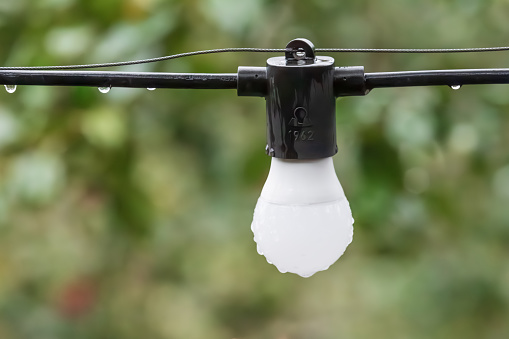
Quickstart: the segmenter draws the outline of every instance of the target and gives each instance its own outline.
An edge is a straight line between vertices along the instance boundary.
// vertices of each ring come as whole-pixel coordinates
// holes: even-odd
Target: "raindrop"
[[[16,91],[17,87],[16,85],[4,85],[7,92],[10,93],[14,93]]]
[[[450,87],[454,90],[458,90],[463,86],[459,85],[451,85]]]
[[[111,88],[111,86],[107,87],[100,87],[98,88],[101,93],[105,94],[109,92],[110,92]]]
[[[156,88],[149,87],[148,89],[147,87],[147,90],[152,91],[156,90]]]

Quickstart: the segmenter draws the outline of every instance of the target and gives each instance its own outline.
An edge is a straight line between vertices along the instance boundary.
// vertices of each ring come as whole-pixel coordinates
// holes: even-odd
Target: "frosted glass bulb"
[[[290,272],[307,278],[319,271],[325,270],[343,254],[353,237],[353,220],[349,204],[345,196],[334,169],[332,158],[313,160],[289,160],[272,158],[271,166],[268,177],[256,206],[251,227],[259,254],[264,255],[269,263],[274,264],[281,273]]]

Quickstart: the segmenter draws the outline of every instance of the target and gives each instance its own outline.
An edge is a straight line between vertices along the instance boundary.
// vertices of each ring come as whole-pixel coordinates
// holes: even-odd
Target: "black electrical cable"
[[[148,88],[225,89],[237,89],[239,75],[235,73],[215,74],[196,73],[126,72],[76,71],[62,71],[0,70],[0,83],[6,85],[28,85],[114,87]],[[459,69],[457,70],[433,70],[419,71],[360,73],[353,74],[364,88],[370,90],[378,88],[445,85],[453,87],[465,85],[494,84],[509,84],[509,69]],[[360,95],[350,92],[357,87],[341,80],[350,77],[349,73],[338,73],[338,83],[342,85],[345,92],[339,96]],[[255,79],[263,83],[267,79],[261,74]],[[346,68],[336,68],[345,72]],[[362,90],[362,96],[368,93]]]
[[[460,70],[438,70],[416,71],[390,72],[366,73],[364,76],[366,87],[368,89],[396,87],[425,86],[432,86],[445,85],[458,88],[464,85],[499,84],[509,84],[509,69],[462,69]]]
[[[0,84],[9,85],[34,85],[57,86],[82,86],[103,87],[154,88],[208,89],[237,89],[237,73],[215,74],[197,73],[129,72],[74,71],[8,70],[0,70]]]
[[[153,58],[119,62],[75,65],[45,66],[19,67],[0,67],[0,70],[58,70],[81,69],[115,67],[151,63],[185,57],[199,55],[220,53],[243,52],[270,53],[282,53],[287,52],[287,49],[273,49],[251,48],[225,48],[221,49],[217,49],[189,52]],[[467,53],[484,52],[509,51],[509,47],[488,47],[484,48],[473,48],[451,49],[368,49],[346,48],[319,48],[315,49],[316,52],[339,53],[425,53]]]

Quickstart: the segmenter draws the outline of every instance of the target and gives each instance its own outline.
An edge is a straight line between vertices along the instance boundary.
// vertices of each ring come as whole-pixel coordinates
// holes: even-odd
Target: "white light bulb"
[[[281,273],[290,272],[307,278],[319,271],[325,270],[343,254],[353,237],[353,220],[350,207],[334,169],[332,158],[312,160],[289,160],[272,158],[271,166],[268,177],[256,206],[251,228],[253,232],[259,254],[264,255],[269,263],[274,264]]]

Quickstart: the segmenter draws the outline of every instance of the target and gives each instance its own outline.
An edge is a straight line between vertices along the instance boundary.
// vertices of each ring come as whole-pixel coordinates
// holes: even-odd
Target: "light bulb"
[[[334,169],[332,157],[313,160],[292,160],[272,158],[271,166],[268,177],[256,206],[251,227],[259,254],[264,255],[269,263],[274,264],[281,273],[289,272],[295,273],[303,277],[309,277],[319,271],[326,270],[343,254],[353,237],[353,220],[350,207]]]

